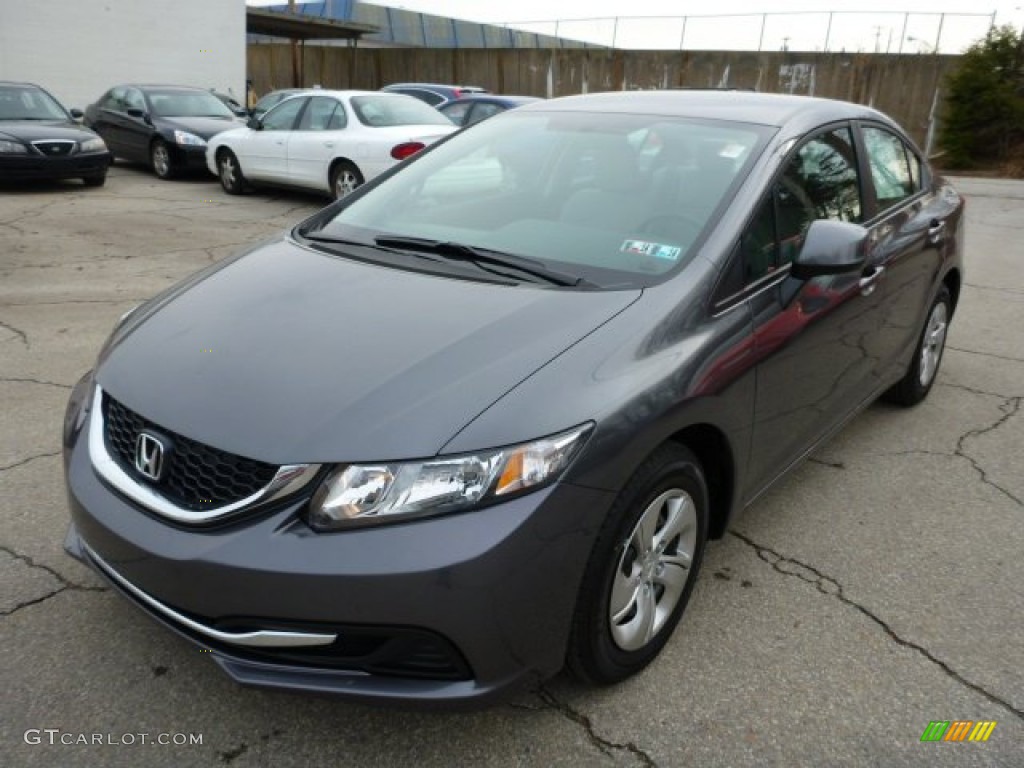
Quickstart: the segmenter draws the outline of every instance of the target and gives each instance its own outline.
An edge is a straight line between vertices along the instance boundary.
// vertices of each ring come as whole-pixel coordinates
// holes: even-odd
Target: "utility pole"
[[[291,38],[292,77],[292,87],[296,88],[301,87],[300,79],[299,48],[297,38]],[[294,15],[296,11],[295,0],[289,0],[288,5],[289,14]]]

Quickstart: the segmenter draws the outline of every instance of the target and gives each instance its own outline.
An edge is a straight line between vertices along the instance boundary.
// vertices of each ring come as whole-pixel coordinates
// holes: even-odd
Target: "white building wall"
[[[67,108],[83,108],[115,84],[130,83],[191,85],[231,92],[244,104],[246,69],[245,0],[0,0],[0,80],[30,81],[39,84],[55,95]]]

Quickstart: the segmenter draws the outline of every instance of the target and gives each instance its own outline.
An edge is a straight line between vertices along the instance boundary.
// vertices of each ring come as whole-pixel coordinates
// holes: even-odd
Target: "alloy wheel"
[[[697,511],[692,498],[682,489],[675,488],[662,493],[648,505],[626,540],[614,574],[608,609],[610,629],[615,644],[622,650],[635,651],[647,645],[665,625],[679,601],[689,580],[698,534]]]
[[[920,385],[924,387],[930,384],[939,366],[944,347],[948,324],[948,316],[947,305],[940,301],[935,304],[929,317],[925,332],[923,336],[920,353],[919,378]]]

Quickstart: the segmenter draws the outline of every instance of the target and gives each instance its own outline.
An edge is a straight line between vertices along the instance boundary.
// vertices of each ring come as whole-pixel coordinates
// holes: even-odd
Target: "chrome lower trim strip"
[[[92,464],[97,473],[119,491],[140,505],[164,517],[181,523],[198,524],[213,522],[241,510],[265,504],[300,490],[311,481],[320,469],[320,464],[302,464],[281,466],[269,484],[250,496],[230,504],[199,511],[183,509],[152,489],[137,482],[127,474],[108,452],[104,438],[105,424],[102,411],[102,389],[97,385],[94,392],[89,417],[89,452]]]
[[[253,647],[303,647],[328,645],[336,641],[337,637],[336,633],[320,633],[267,630],[259,630],[251,632],[233,633],[220,631],[190,619],[165,605],[137,587],[122,576],[94,552],[83,540],[82,548],[97,567],[113,581],[151,609],[165,617],[204,636],[221,642],[238,646]]]

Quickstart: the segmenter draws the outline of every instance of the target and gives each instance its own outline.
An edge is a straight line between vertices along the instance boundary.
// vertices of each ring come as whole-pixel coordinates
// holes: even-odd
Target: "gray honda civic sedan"
[[[193,276],[124,316],[70,399],[64,427],[64,453],[72,522],[64,545],[145,612],[206,650],[226,673],[241,683],[386,701],[479,701],[568,667],[590,683],[612,684],[642,670],[668,642],[694,587],[707,541],[722,536],[732,517],[879,395],[912,406],[933,386],[962,282],[963,202],[898,126],[878,111],[842,102],[750,92],[603,93],[541,102],[494,118],[445,140],[283,234]]]

